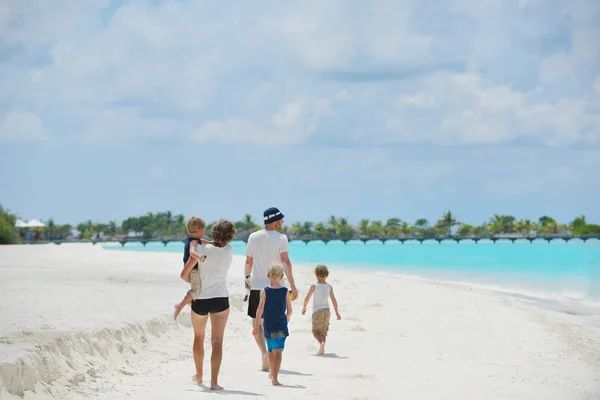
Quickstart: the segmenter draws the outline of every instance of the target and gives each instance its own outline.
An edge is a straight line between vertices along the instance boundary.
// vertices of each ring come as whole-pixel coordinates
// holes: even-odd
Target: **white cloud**
[[[28,112],[10,111],[0,119],[0,140],[11,141],[42,141],[48,139],[48,135],[45,129],[42,120],[36,115]]]
[[[536,100],[537,91],[525,92],[516,91],[506,85],[485,85],[479,75],[468,73],[466,74],[442,74],[425,79],[424,85],[427,91],[403,95],[398,106],[413,105],[419,99],[430,97],[437,99],[436,112],[429,113],[424,123],[422,115],[417,115],[403,107],[397,109],[397,115],[387,120],[387,127],[391,132],[390,139],[399,142],[429,142],[448,145],[477,143],[490,144],[510,142],[518,138],[530,138],[550,146],[565,145],[580,141],[586,143],[591,138],[585,133],[598,122],[598,117],[586,112],[586,102],[578,99],[562,99],[552,103]]]
[[[302,110],[302,106],[300,102],[293,102],[282,106],[280,111],[275,115],[274,115],[272,119],[275,124],[280,127],[291,125],[295,125],[300,122]]]
[[[584,105],[590,103],[589,82],[598,93],[600,82],[590,72],[600,65],[596,38],[600,33],[593,19],[600,17],[600,9],[594,0],[571,3],[555,2],[553,6],[538,0],[511,2],[440,2],[431,8],[415,0],[383,1],[375,9],[359,1],[302,2],[290,7],[273,4],[238,6],[200,2],[113,2],[106,0],[82,2],[33,0],[29,2],[6,0],[0,7],[0,34],[5,40],[6,61],[0,67],[0,105],[37,115],[42,126],[67,138],[89,141],[142,140],[149,137],[287,144],[302,142],[317,133],[378,142],[427,142],[449,144],[498,143],[533,139],[552,146],[596,142],[593,126],[597,119]],[[319,133],[327,116],[327,133]],[[571,25],[565,25],[563,15],[571,17]]]
[[[425,108],[432,107],[436,105],[436,100],[435,96],[431,93],[421,91],[411,95],[401,95],[398,99],[396,103],[400,106],[410,106],[418,108]]]
[[[193,141],[218,142],[243,142],[273,145],[283,145],[301,142],[313,134],[320,119],[330,114],[332,99],[318,99],[311,102],[293,101],[284,105],[274,114],[269,118],[261,118],[262,124],[258,124],[252,121],[250,116],[243,118],[232,117],[219,120],[213,120],[203,123],[198,130],[191,133],[188,138]]]

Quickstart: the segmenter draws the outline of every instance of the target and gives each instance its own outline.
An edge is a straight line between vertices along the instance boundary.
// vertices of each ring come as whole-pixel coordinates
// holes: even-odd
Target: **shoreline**
[[[530,302],[543,309],[567,314],[577,317],[593,317],[574,319],[575,323],[582,324],[596,328],[600,328],[600,295],[594,298],[586,294],[582,288],[562,288],[558,289],[540,285],[536,287],[522,283],[518,272],[508,273],[501,278],[511,277],[501,282],[489,276],[486,283],[486,272],[478,272],[479,279],[474,277],[474,273],[460,272],[448,270],[402,266],[398,267],[391,265],[365,265],[360,263],[352,264],[341,262],[330,262],[326,264],[337,269],[357,272],[363,274],[378,274],[383,276],[390,275],[412,280],[429,282],[433,284],[448,284],[462,288],[467,288],[514,297]],[[305,263],[295,263],[292,257],[294,268],[303,268],[311,271],[315,265],[309,265]],[[139,250],[123,248],[115,251],[126,252],[139,252]],[[171,251],[156,251],[160,253],[171,253]],[[560,279],[555,277],[556,281],[546,278],[555,283]],[[113,252],[116,249],[105,249]],[[143,252],[154,252],[150,249]],[[244,257],[239,254],[235,257]]]
[[[331,323],[330,358],[310,357],[315,348],[310,330],[310,315],[300,315],[301,301],[313,280],[311,266],[294,264],[294,273],[300,293],[290,327],[292,336],[284,358],[285,380],[299,390],[289,395],[329,398],[371,397],[382,398],[399,397],[398,384],[403,387],[402,397],[417,398],[428,392],[433,399],[451,395],[467,399],[593,398],[600,390],[600,353],[600,337],[595,329],[574,324],[570,315],[538,308],[529,300],[446,282],[338,268],[331,270],[329,282],[334,286],[344,320]],[[99,393],[101,398],[195,398],[198,394],[188,382],[191,369],[189,310],[184,310],[177,325],[168,319],[173,306],[188,288],[179,278],[180,254],[167,252],[109,251],[91,245],[0,247],[0,271],[5,279],[0,284],[0,313],[4,316],[0,337],[0,397],[25,394],[25,399],[49,398],[80,399]],[[242,273],[244,257],[237,255],[228,276],[232,312],[226,334],[225,357],[222,373],[225,385],[246,393],[239,398],[254,398],[261,394],[278,397],[272,388],[263,386],[263,374],[242,368],[257,357],[245,310]],[[45,302],[31,300],[30,291],[45,293]],[[236,384],[236,376],[248,377]]]

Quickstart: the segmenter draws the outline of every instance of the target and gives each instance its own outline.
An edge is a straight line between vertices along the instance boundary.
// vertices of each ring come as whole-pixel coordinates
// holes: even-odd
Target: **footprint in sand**
[[[347,379],[364,379],[373,380],[375,379],[375,375],[371,374],[363,373],[356,373],[358,374],[354,374],[346,376]]]
[[[365,306],[365,308],[381,308],[384,306],[381,303],[377,302],[376,303]]]
[[[366,330],[363,326],[359,325],[357,325],[352,328],[353,333],[354,332],[366,332]]]
[[[294,329],[294,332],[299,333],[312,333],[312,329],[308,329],[302,328],[300,329]]]

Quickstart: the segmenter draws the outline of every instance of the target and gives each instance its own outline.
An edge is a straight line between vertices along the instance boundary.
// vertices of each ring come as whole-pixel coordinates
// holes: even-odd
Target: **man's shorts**
[[[188,294],[192,296],[193,300],[195,300],[199,297],[200,293],[201,285],[199,274],[199,270],[197,268],[193,268],[189,276],[191,288],[188,292]]]
[[[283,338],[267,339],[266,340],[267,345],[268,349],[268,352],[272,352],[274,350],[279,349],[283,350],[285,346],[286,337],[281,337]]]
[[[322,336],[327,336],[328,331],[330,322],[330,308],[321,308],[323,309],[318,309],[313,312],[312,317],[312,330],[313,334],[316,334]]]
[[[247,315],[251,317],[252,318],[256,318],[256,312],[260,302],[260,294],[261,290],[251,290],[250,293],[248,301],[248,308]]]

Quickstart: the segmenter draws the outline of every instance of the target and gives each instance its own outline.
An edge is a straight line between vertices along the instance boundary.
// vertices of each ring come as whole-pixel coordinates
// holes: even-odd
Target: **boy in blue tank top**
[[[271,372],[269,376],[273,385],[279,385],[278,376],[282,360],[282,352],[284,348],[286,339],[289,335],[288,328],[288,322],[292,314],[292,309],[291,300],[288,294],[288,289],[280,284],[284,276],[284,269],[282,263],[274,262],[268,267],[267,274],[271,284],[260,291],[260,301],[256,312],[255,325],[253,331],[253,335],[257,336],[260,328],[261,317],[263,320],[263,327],[269,354],[269,360],[271,368]]]
[[[205,244],[212,243],[202,238],[205,233],[206,224],[204,220],[198,217],[192,216],[187,221],[186,226],[188,233],[184,241],[184,251],[183,260],[184,266],[183,270],[185,270],[187,265],[192,263],[195,264],[192,270],[187,277],[181,276],[186,282],[190,283],[191,288],[181,302],[175,305],[174,320],[176,320],[179,314],[186,305],[191,305],[192,301],[197,298],[200,292],[200,281],[198,267],[198,262],[204,260],[203,255],[197,253],[196,248],[198,244]]]

